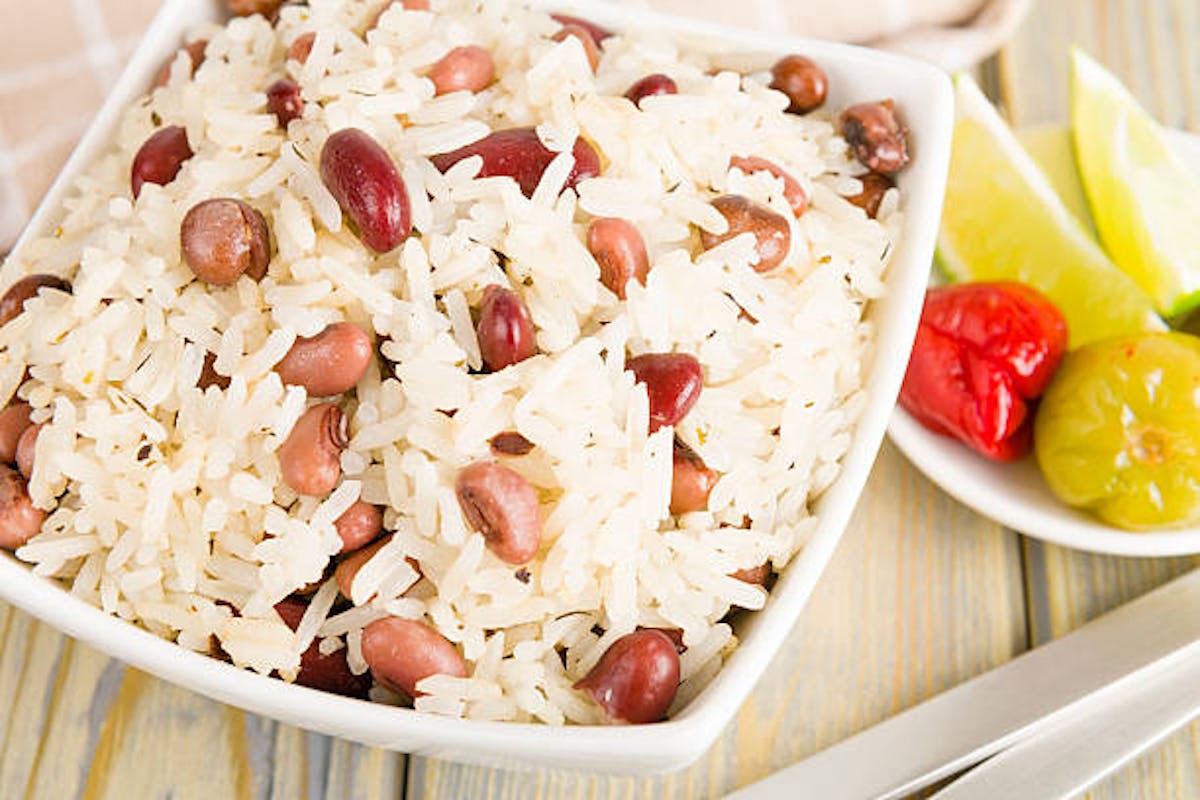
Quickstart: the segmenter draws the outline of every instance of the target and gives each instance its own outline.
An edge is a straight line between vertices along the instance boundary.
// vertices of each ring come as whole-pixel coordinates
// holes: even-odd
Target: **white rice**
[[[4,267],[0,287],[39,271],[71,278],[74,294],[44,293],[0,333],[0,401],[23,397],[47,425],[38,439],[30,496],[51,513],[42,532],[16,554],[88,601],[189,648],[207,652],[211,636],[238,666],[294,679],[301,652],[316,640],[322,654],[345,651],[352,671],[362,674],[361,628],[389,615],[425,620],[462,649],[470,677],[424,680],[418,710],[486,719],[586,723],[601,721],[596,705],[572,687],[616,639],[640,626],[680,628],[687,646],[677,709],[703,689],[738,642],[726,618],[733,607],[762,608],[767,590],[726,576],[769,560],[783,569],[815,527],[809,504],[834,480],[862,406],[862,373],[874,333],[863,310],[880,293],[900,221],[901,195],[890,191],[875,222],[842,198],[859,192],[861,172],[825,113],[791,116],[763,73],[721,72],[709,44],[657,35],[610,37],[595,77],[577,40],[554,43],[551,18],[506,0],[434,0],[434,14],[391,8],[363,39],[362,30],[381,0],[314,0],[284,7],[275,28],[259,16],[199,27],[190,38],[209,38],[208,58],[192,79],[177,58],[168,83],[125,112],[112,150],[80,179],[54,234],[34,241]],[[348,477],[328,499],[299,498],[281,482],[276,450],[311,400],[270,371],[295,340],[344,319],[375,331],[396,374],[369,375],[344,402],[353,438],[341,461]],[[376,256],[360,245],[314,167],[327,134],[350,125],[368,131],[402,164],[417,233],[395,253]],[[488,438],[515,429],[536,446],[531,454],[504,462],[527,477],[543,495],[544,535],[540,555],[520,571],[497,560],[463,521],[452,487],[459,468],[489,455]],[[219,290],[195,282],[179,255],[179,221],[199,199],[242,196],[265,213],[277,248],[267,278]],[[467,159],[441,175],[426,158],[470,143],[501,127],[533,124],[556,156],[529,200],[506,178],[477,179],[480,159]],[[647,435],[648,396],[623,369],[625,357],[651,351],[693,352],[705,366],[706,387],[679,429]],[[497,374],[472,374],[482,363],[470,314],[488,283],[518,289],[531,309],[541,354]],[[755,273],[753,240],[745,235],[700,254],[693,231],[727,229],[709,200],[724,191],[745,194],[791,219],[794,246],[781,269]],[[653,266],[645,286],[631,284],[624,303],[603,288],[582,237],[593,215],[629,217],[646,237]],[[392,540],[358,573],[348,605],[327,575],[341,544],[331,523],[357,498],[383,505]],[[129,164],[157,120],[186,125],[194,156],[168,186],[147,185],[136,203],[128,201]],[[482,45],[495,55],[499,80],[482,94],[434,97],[428,67],[463,42]],[[706,512],[674,518],[668,513],[673,435],[722,473]],[[284,134],[266,112],[262,88],[286,72],[303,86],[308,112]],[[795,220],[777,178],[728,169],[730,155],[766,156],[795,176],[811,198],[811,210]],[[577,132],[605,156],[604,174],[564,193]],[[640,112],[618,95],[652,71],[671,74],[682,93],[647,99]],[[301,587],[324,579],[295,633],[271,607]],[[232,380],[228,390],[194,388],[206,352]],[[287,45],[304,31],[320,31],[307,63],[285,62]],[[765,54],[747,61],[760,70],[774,59]]]

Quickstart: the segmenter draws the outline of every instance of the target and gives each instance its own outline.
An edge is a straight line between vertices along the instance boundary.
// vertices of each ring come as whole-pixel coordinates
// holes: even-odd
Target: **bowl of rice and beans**
[[[840,535],[878,446],[913,334],[944,179],[949,122],[944,79],[929,67],[852,48],[741,34],[593,5],[560,12],[524,2],[464,0],[234,0],[199,9],[169,2],[95,126],[0,274],[0,461],[1,595],[149,671],[258,712],[374,744],[472,758],[516,752],[507,737],[564,737],[534,761],[601,764],[615,724],[641,753],[619,769],[662,769],[688,762],[717,734],[790,627]],[[638,745],[639,732],[692,725],[693,741]]]

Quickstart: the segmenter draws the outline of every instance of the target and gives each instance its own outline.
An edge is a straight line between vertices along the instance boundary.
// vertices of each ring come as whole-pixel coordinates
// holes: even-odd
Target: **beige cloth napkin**
[[[158,7],[160,0],[0,0],[0,253],[10,246],[88,123]],[[650,5],[658,10],[701,17],[714,21],[821,38],[869,43],[922,57],[953,70],[989,55],[1015,28],[1032,0],[615,0]]]

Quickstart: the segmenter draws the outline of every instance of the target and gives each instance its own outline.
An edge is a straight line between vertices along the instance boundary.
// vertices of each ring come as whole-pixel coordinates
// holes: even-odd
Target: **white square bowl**
[[[267,678],[174,645],[82,601],[49,580],[38,577],[9,554],[0,554],[0,596],[53,626],[137,668],[220,701],[297,726],[378,747],[439,758],[505,766],[536,765],[637,774],[660,773],[686,767],[708,749],[744,701],[798,617],[840,539],[872,467],[901,383],[919,316],[939,221],[949,159],[953,113],[951,84],[941,71],[918,61],[855,47],[723,28],[622,7],[586,2],[541,2],[545,6],[576,13],[616,29],[653,29],[723,40],[739,50],[769,54],[806,53],[823,66],[830,77],[829,107],[836,109],[852,102],[894,98],[910,129],[914,161],[899,178],[906,213],[901,242],[889,270],[887,295],[868,309],[879,335],[865,379],[869,406],[858,425],[838,479],[814,506],[820,522],[809,544],[781,575],[765,607],[739,628],[741,644],[712,683],[677,716],[659,724],[621,727],[550,726],[451,719],[337,696]],[[56,223],[64,199],[77,175],[108,148],[123,108],[143,94],[163,60],[176,51],[186,30],[197,22],[220,18],[220,3],[211,0],[167,0],[118,83],[28,227],[13,253]]]

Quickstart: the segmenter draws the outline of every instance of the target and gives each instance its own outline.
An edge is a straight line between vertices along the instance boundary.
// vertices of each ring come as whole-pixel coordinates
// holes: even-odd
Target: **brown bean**
[[[514,565],[526,563],[535,556],[540,545],[542,522],[537,493],[533,486],[520,474],[499,464],[479,461],[471,464],[461,470],[456,480],[456,491],[459,503],[468,524],[483,535],[487,546],[498,559]]]
[[[788,112],[798,114],[806,114],[822,106],[826,100],[828,89],[828,78],[824,70],[809,58],[798,55],[789,55],[776,62],[772,69],[772,80],[770,87],[787,95],[789,102]]]
[[[15,459],[19,472],[28,480],[32,478],[34,464],[36,444],[40,431],[44,426],[44,422],[26,427],[20,438],[16,450]]]
[[[512,290],[493,284],[485,288],[479,314],[477,336],[484,365],[489,371],[496,372],[533,356],[537,351],[533,324],[529,310],[519,295]]]
[[[19,280],[8,289],[0,299],[0,325],[4,325],[21,314],[27,301],[35,296],[43,289],[48,289],[68,293],[72,293],[72,286],[70,282],[56,276],[45,274],[34,274]]]
[[[17,471],[5,466],[0,466],[0,548],[14,551],[38,534],[47,515],[45,511],[35,508],[28,494],[26,480]]]
[[[672,485],[670,504],[670,513],[676,515],[706,510],[710,494],[720,476],[717,472],[707,467],[702,458],[691,448],[676,438],[674,443]]]
[[[585,678],[575,684],[575,688],[586,691],[613,722],[632,724],[652,723],[663,720],[677,692],[680,679],[680,660],[675,644],[666,634],[656,629],[641,629],[622,637],[612,644]]]
[[[287,59],[296,61],[301,64],[306,63],[315,42],[316,33],[311,31],[302,34],[293,40],[288,50]]]
[[[893,101],[885,101],[857,104],[844,110],[839,119],[842,135],[859,161],[870,169],[890,176],[902,170],[908,162],[907,130],[898,118]]]
[[[319,648],[319,640],[314,640],[301,655],[299,672],[295,680],[295,684],[341,695],[363,699],[368,696],[372,681],[369,673],[354,675],[350,670],[347,659],[347,648],[342,648],[327,655],[321,655]],[[275,605],[275,610],[290,629],[296,631],[309,603],[297,598],[290,597]]]
[[[32,424],[30,417],[32,409],[27,403],[17,402],[0,411],[0,463],[11,464],[15,462],[20,439],[24,433]]]
[[[524,456],[531,452],[535,445],[517,431],[506,431],[497,434],[489,440],[490,449],[493,454],[501,456]]]
[[[376,681],[388,688],[401,692],[412,699],[423,694],[416,689],[418,683],[433,675],[446,675],[454,677],[467,677],[466,663],[452,643],[430,626],[418,621],[392,617],[375,621],[363,630],[361,644],[363,657]]]
[[[644,286],[650,268],[649,259],[644,241],[636,226],[630,221],[619,218],[601,218],[593,221],[588,229],[587,248],[600,266],[600,282],[622,300],[626,300],[626,285],[630,279],[635,279]]]
[[[266,91],[268,109],[276,118],[280,126],[286,129],[292,120],[301,118],[304,114],[305,102],[302,97],[300,85],[290,78],[284,77],[273,83]]]
[[[408,194],[400,173],[390,155],[369,135],[358,129],[351,128],[334,132],[325,143],[320,158],[320,171],[323,182],[333,195],[341,208],[354,223],[364,245],[378,253],[390,252],[404,242],[412,231],[411,211]]]
[[[386,536],[362,548],[348,554],[337,564],[334,573],[335,580],[343,597],[350,600],[353,582],[359,571],[378,552],[391,541],[391,536]]]
[[[788,222],[783,216],[764,206],[739,195],[726,195],[713,200],[712,205],[728,220],[728,231],[723,234],[715,234],[701,230],[701,241],[706,250],[745,233],[752,233],[756,240],[756,251],[758,260],[753,269],[759,272],[767,272],[780,265],[789,253],[791,242],[791,232]]]
[[[730,574],[730,577],[749,583],[761,586],[765,584],[771,573],[771,566],[770,562],[765,562],[755,567],[738,570]]]
[[[348,421],[339,407],[330,403],[322,403],[308,409],[299,419],[278,451],[282,477],[285,483],[300,495],[326,495],[335,488],[341,476],[340,454],[349,440]]]
[[[640,101],[646,97],[662,95],[674,95],[678,93],[678,87],[674,80],[662,73],[655,73],[642,78],[630,87],[624,95],[636,105],[640,105]]]
[[[475,155],[481,156],[483,164],[478,177],[506,176],[515,179],[525,197],[531,197],[546,169],[557,155],[542,144],[535,127],[507,129],[495,132],[481,140],[452,152],[433,156],[431,160],[438,170],[445,172],[460,161]],[[575,164],[565,184],[566,189],[574,188],[580,181],[597,176],[600,172],[600,157],[596,150],[583,138],[578,138],[573,147]]]
[[[693,355],[678,353],[649,353],[627,360],[626,369],[633,373],[636,381],[646,386],[649,400],[649,431],[653,433],[663,426],[675,425],[684,418],[697,402],[703,386],[703,372],[699,362]]]
[[[185,261],[196,277],[210,284],[220,286],[234,284],[243,273],[257,281],[265,275],[270,259],[270,238],[266,220],[260,212],[241,200],[229,198],[204,200],[191,208],[185,216],[180,231],[182,253]]]
[[[131,188],[134,199],[138,197],[144,184],[149,183],[160,185],[166,185],[175,179],[183,163],[193,156],[185,129],[180,126],[168,126],[158,130],[145,141],[133,159],[131,170]]]
[[[875,219],[881,204],[888,190],[895,186],[894,180],[883,174],[878,172],[871,172],[858,176],[863,188],[859,194],[844,198],[851,203],[863,209],[870,218]]]
[[[430,71],[429,76],[435,87],[435,95],[441,95],[461,91],[478,92],[488,87],[495,79],[495,64],[490,52],[480,46],[471,45],[454,48],[434,64]]]
[[[562,42],[569,38],[576,38],[583,47],[588,62],[593,73],[598,70],[601,57],[601,48],[592,35],[586,28],[576,24],[566,24],[557,32],[553,38],[555,42]]]
[[[189,58],[191,66],[189,75],[193,73],[204,63],[208,41],[202,39],[187,44],[173,55],[164,63],[155,80],[155,86],[159,87],[164,86],[169,82],[172,67],[177,57],[179,52],[186,52]]]
[[[342,553],[356,551],[368,545],[379,537],[383,529],[383,511],[377,506],[358,499],[334,523],[335,528],[342,541]]]
[[[230,13],[235,16],[251,16],[255,14],[260,14],[270,19],[275,15],[283,4],[285,0],[226,0],[226,4]]]
[[[764,171],[783,181],[784,187],[784,197],[788,202],[797,218],[803,215],[808,207],[808,198],[798,181],[791,175],[776,164],[764,158],[755,156],[749,157],[733,156],[730,160],[729,168],[736,168],[748,175],[755,172]]]
[[[374,356],[374,340],[362,327],[352,323],[340,322],[331,324],[314,336],[297,339],[289,351],[274,368],[285,384],[302,386],[312,398],[341,394],[355,387],[365,374]]]
[[[586,31],[597,47],[602,46],[604,41],[613,35],[612,32],[586,19],[565,14],[555,13],[550,15],[552,19],[564,26],[576,26]]]
[[[228,389],[231,383],[231,379],[216,372],[215,368],[216,354],[206,351],[200,375],[197,381],[197,386],[202,392],[211,386],[216,386],[223,391]]]
[[[674,645],[677,653],[681,655],[688,649],[683,640],[683,630],[676,628],[654,627],[647,628],[638,626],[637,630],[653,630],[658,631],[665,635]]]
[[[345,555],[338,564],[334,572],[334,578],[342,595],[347,599],[351,599],[351,593],[353,582],[361,568],[393,539],[390,534],[381,538],[361,549]],[[420,565],[413,557],[406,557],[405,561],[419,576],[418,581],[423,575]]]

